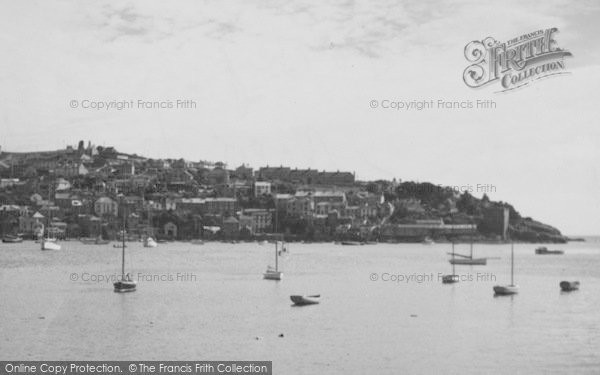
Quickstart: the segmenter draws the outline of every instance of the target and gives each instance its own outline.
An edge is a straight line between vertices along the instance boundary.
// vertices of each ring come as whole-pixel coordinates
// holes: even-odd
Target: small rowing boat
[[[290,298],[295,305],[300,306],[316,304],[319,304],[320,300],[320,295],[311,295],[307,296],[299,295],[294,295],[290,296]]]
[[[559,285],[560,285],[561,290],[566,292],[578,290],[580,285],[580,282],[578,281],[561,281]]]
[[[539,247],[535,249],[535,254],[542,255],[560,255],[564,254],[564,251],[560,250],[549,250],[545,247]]]

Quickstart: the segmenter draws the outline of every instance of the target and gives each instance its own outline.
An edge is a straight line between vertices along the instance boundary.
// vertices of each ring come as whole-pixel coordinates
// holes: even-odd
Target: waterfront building
[[[95,201],[94,206],[94,212],[99,216],[112,216],[116,217],[118,214],[118,203],[112,199],[108,197],[102,197]]]

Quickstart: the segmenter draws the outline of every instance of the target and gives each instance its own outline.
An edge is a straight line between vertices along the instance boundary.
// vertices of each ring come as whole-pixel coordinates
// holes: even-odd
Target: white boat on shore
[[[154,248],[158,246],[157,242],[151,237],[149,236],[145,238],[143,242],[143,246],[149,248]]]
[[[41,250],[45,251],[48,250],[56,251],[61,250],[61,246],[59,244],[55,243],[55,240],[46,239],[42,239],[41,242]]]

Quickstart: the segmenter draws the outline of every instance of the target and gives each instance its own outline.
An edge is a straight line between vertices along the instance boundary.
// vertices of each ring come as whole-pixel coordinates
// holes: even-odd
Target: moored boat
[[[23,242],[23,238],[19,236],[15,235],[7,235],[2,238],[2,242],[5,243],[19,243]]]
[[[290,298],[293,303],[298,306],[310,305],[315,304],[319,304],[320,300],[320,295],[310,295],[306,296],[302,295],[291,295]]]
[[[578,281],[561,281],[559,285],[560,285],[561,290],[567,292],[572,291],[579,290],[580,282]]]
[[[510,285],[506,286],[494,286],[493,289],[495,294],[498,295],[513,295],[518,293],[519,289],[520,288],[516,285]]]
[[[128,278],[130,276],[126,275],[124,279],[125,280],[120,280],[114,283],[113,284],[115,293],[116,292],[121,293],[128,292],[132,292],[136,291],[137,286],[136,282]]]
[[[61,246],[53,241],[48,239],[44,239],[44,237],[41,241],[41,250],[52,250],[56,251],[61,250]]]
[[[283,273],[282,271],[279,271],[279,264],[278,259],[282,252],[278,250],[278,241],[276,241],[275,244],[275,267],[273,267],[269,265],[268,264],[267,269],[263,274],[263,278],[269,280],[281,280]]]
[[[443,275],[442,278],[442,283],[445,284],[451,284],[459,282],[459,277],[460,276],[455,273],[455,263],[451,262],[452,266],[452,274],[448,275]],[[452,243],[452,259],[450,260],[455,260],[454,255],[455,257],[454,247],[454,243]]]
[[[505,286],[498,285],[494,286],[493,289],[495,294],[500,296],[505,295],[513,295],[519,293],[519,287],[514,284],[514,246],[511,242],[511,281],[510,285],[503,285]]]
[[[125,274],[125,250],[126,246],[125,241],[125,213],[123,216],[122,223],[123,227],[122,232],[123,233],[121,246],[122,250],[121,275],[121,279],[113,283],[114,291],[119,293],[132,292],[136,291],[137,285],[135,281],[131,277],[129,273]]]
[[[278,271],[269,266],[265,272],[263,274],[263,278],[269,280],[281,280],[283,273],[284,272]]]
[[[149,248],[154,248],[158,246],[158,245],[154,239],[151,237],[149,236],[145,238],[143,242],[143,246]]]
[[[550,250],[546,248],[548,247],[539,247],[535,249],[535,254],[542,255],[560,255],[564,254],[564,251],[560,250]]]
[[[433,239],[429,237],[425,237],[422,242],[422,244],[427,245],[431,245],[435,243]]]
[[[450,264],[457,265],[486,265],[487,263],[487,258],[457,258],[449,260]],[[457,256],[459,256],[458,253]]]
[[[358,241],[343,241],[342,240],[341,245],[354,246],[358,246],[364,244]]]
[[[105,240],[100,237],[96,237],[98,238],[83,238],[80,240],[83,244],[90,245],[103,245],[108,244],[111,242],[109,240]]]
[[[464,255],[452,252],[453,258],[449,262],[454,265],[487,265],[487,258],[473,258],[473,244],[471,241],[470,248],[470,255]]]

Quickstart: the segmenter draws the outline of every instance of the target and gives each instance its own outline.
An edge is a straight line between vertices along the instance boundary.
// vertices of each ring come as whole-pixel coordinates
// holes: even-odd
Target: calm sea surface
[[[452,286],[439,283],[439,275],[451,272],[448,260],[449,245],[391,244],[344,246],[329,244],[289,244],[290,253],[280,259],[284,275],[282,282],[262,280],[262,273],[274,257],[273,245],[208,243],[200,246],[187,243],[160,244],[156,249],[143,248],[140,243],[129,243],[126,256],[127,268],[139,281],[136,293],[114,294],[111,280],[90,280],[120,273],[121,250],[108,245],[97,246],[71,241],[61,243],[63,250],[41,252],[37,243],[0,244],[0,360],[272,360],[275,374],[510,373],[600,373],[600,241],[551,246],[565,250],[565,255],[534,255],[535,244],[515,244],[515,281],[522,290],[514,297],[493,297],[492,285],[510,283],[510,245],[475,245],[475,256],[492,257],[486,266],[457,266],[457,272],[466,280]],[[291,307],[290,294],[322,294],[322,304],[304,307]],[[581,291],[560,293],[560,280],[581,280]],[[455,251],[468,254],[468,246],[461,245]]]

